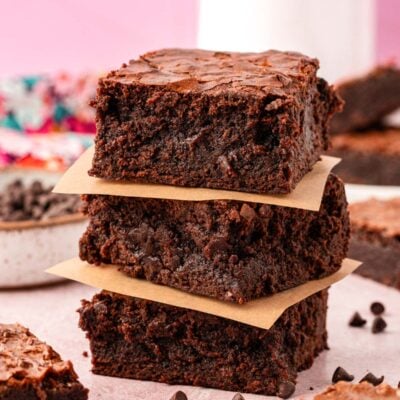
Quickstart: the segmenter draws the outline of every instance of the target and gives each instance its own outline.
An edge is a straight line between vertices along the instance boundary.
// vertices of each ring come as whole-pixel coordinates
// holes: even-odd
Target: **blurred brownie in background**
[[[373,199],[364,202],[354,203],[349,206],[351,222],[351,238],[348,256],[354,258],[363,262],[363,263],[355,272],[367,278],[373,279],[386,285],[394,287],[400,290],[400,198],[396,198],[384,201]]]
[[[378,185],[400,185],[400,129],[392,128],[382,128],[384,129],[358,132],[341,133],[332,137],[332,148],[329,154],[335,156],[342,158],[342,161],[332,170],[347,183],[367,184]]]
[[[0,399],[9,400],[88,400],[88,390],[83,387],[70,361],[63,361],[58,353],[54,351],[52,347],[41,341],[26,328],[18,324],[0,324]]]
[[[368,128],[380,122],[386,116],[400,107],[400,69],[392,65],[385,65],[383,66],[378,66],[366,75],[354,79],[350,79],[336,85],[336,88],[340,96],[345,102],[344,108],[342,112],[337,114],[332,118],[330,131],[335,134]]]

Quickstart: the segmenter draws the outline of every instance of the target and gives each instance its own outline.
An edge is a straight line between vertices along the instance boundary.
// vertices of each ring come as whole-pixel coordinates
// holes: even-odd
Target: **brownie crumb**
[[[277,396],[283,399],[287,399],[290,398],[295,391],[295,384],[289,381],[284,381],[279,384],[279,386]]]
[[[375,315],[378,316],[384,313],[385,309],[384,305],[380,302],[373,302],[370,307],[371,312]]]
[[[363,327],[366,323],[367,321],[361,317],[361,316],[359,312],[355,312],[349,322],[349,326],[354,327]]]
[[[332,383],[336,383],[340,381],[343,381],[350,382],[354,380],[354,375],[349,374],[346,370],[339,366],[339,367],[336,368],[332,377]]]
[[[379,385],[383,382],[384,378],[384,376],[382,376],[379,378],[375,376],[375,375],[371,373],[367,373],[360,381],[360,383],[365,382],[367,382],[375,386]]]
[[[185,393],[181,391],[177,391],[170,399],[171,400],[188,400],[186,395]]]
[[[245,399],[241,393],[236,393],[232,399],[233,400],[245,400]]]
[[[381,317],[379,316],[374,319],[372,327],[372,332],[373,334],[377,334],[382,332],[386,329],[387,325],[386,321]]]
[[[87,351],[83,351],[82,355],[87,358],[88,356],[88,352]]]

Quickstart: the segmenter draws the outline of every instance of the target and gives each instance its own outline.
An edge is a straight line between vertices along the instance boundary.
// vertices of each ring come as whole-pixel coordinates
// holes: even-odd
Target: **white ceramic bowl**
[[[56,282],[62,279],[43,272],[48,268],[68,258],[76,257],[78,253],[78,242],[86,227],[87,221],[80,213],[66,216],[58,217],[45,221],[0,222],[0,288],[11,288],[33,286]],[[0,190],[17,178],[22,179],[24,183],[29,183],[36,179],[40,180],[45,184],[54,185],[59,178],[61,174],[40,170],[26,170],[11,169],[0,172]]]

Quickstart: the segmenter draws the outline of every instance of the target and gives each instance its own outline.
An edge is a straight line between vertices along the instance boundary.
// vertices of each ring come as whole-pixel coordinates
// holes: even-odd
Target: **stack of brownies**
[[[149,53],[100,79],[95,105],[97,112],[97,133],[94,159],[90,175],[107,180],[169,185],[285,195],[293,191],[299,182],[312,168],[328,145],[328,122],[341,103],[330,86],[316,75],[319,62],[297,53],[272,51],[256,54],[247,54],[170,49]],[[82,196],[90,223],[80,242],[80,257],[91,264],[115,264],[127,275],[227,302],[242,304],[264,296],[269,296],[336,272],[346,255],[349,236],[349,221],[343,183],[332,173],[327,180],[319,212],[315,211],[234,200],[186,201],[90,194]],[[298,371],[310,367],[315,356],[327,346],[326,318],[327,306],[327,291],[323,290],[288,308],[270,329],[263,329],[204,313],[187,309],[104,291],[83,303],[80,313],[80,325],[90,340],[94,373],[105,375],[178,384],[185,384],[271,395],[282,392],[282,385],[295,382]]]

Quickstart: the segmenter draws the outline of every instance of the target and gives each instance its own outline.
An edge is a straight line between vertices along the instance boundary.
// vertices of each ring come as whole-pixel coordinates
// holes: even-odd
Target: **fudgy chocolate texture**
[[[388,128],[385,129],[360,132],[343,133],[336,135],[332,138],[332,149],[328,154],[342,158],[342,161],[332,170],[337,174],[346,182],[351,183],[382,185],[400,185],[400,129]]]
[[[380,122],[382,118],[399,108],[400,108],[400,70],[392,65],[378,66],[366,75],[358,78],[349,80],[337,85],[336,89],[345,102],[344,108],[342,112],[335,115],[331,122],[331,132],[334,133],[346,132],[358,129],[365,129],[375,124]]]
[[[83,301],[80,311],[80,327],[87,332],[92,354],[93,372],[97,374],[143,380],[149,380],[172,384],[183,384],[210,387],[227,390],[275,395],[282,380],[295,382],[297,371],[310,368],[316,355],[327,347],[326,317],[327,307],[327,290],[308,298],[286,310],[270,330],[265,330],[207,314],[106,292],[95,295],[91,301]]]
[[[93,165],[90,174],[102,178],[136,182],[168,184],[192,187],[205,187],[265,193],[289,193],[312,167],[328,145],[327,125],[332,114],[340,108],[341,104],[332,88],[323,80],[316,77],[319,62],[298,53],[271,51],[260,53],[227,53],[196,50],[168,49],[148,53],[100,79],[95,104],[97,112],[97,132]]]
[[[91,221],[80,242],[80,258],[96,265],[102,263],[120,265],[120,269],[132,277],[141,278],[194,293],[240,303],[299,285],[313,279],[317,279],[333,273],[339,268],[347,252],[350,228],[343,183],[333,175],[329,175],[320,211],[316,212],[268,205],[235,201],[217,201],[197,202],[91,195],[83,196],[85,211]]]
[[[357,399],[362,400],[400,400],[400,390],[392,387],[384,383],[375,386],[367,382],[353,383],[340,381],[334,385],[327,387],[325,391],[315,396],[313,400],[353,400]]]
[[[27,329],[18,324],[0,324],[0,400],[87,400],[89,391],[81,385],[70,361],[62,361],[59,355],[49,346],[42,342]]]
[[[356,203],[350,205],[351,227],[351,238],[349,252],[349,256],[364,262],[355,272],[361,275],[387,285],[400,289],[400,198],[396,198],[384,201],[373,199],[364,202]]]

